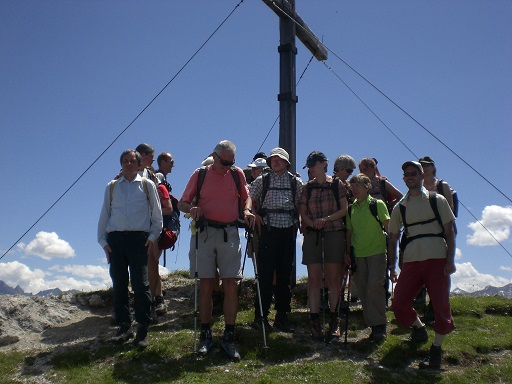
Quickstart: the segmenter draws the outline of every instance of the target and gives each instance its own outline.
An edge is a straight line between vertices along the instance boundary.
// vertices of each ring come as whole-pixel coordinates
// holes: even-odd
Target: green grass
[[[332,383],[472,383],[512,383],[512,301],[499,297],[452,297],[452,309],[457,329],[447,337],[443,346],[445,352],[442,371],[424,372],[417,369],[418,362],[426,356],[433,338],[433,330],[429,327],[430,341],[421,345],[412,345],[406,342],[409,332],[398,327],[392,313],[388,312],[388,339],[381,344],[373,344],[364,340],[354,341],[355,335],[368,335],[360,310],[351,310],[349,326],[349,343],[345,345],[342,339],[329,345],[311,341],[307,333],[308,316],[303,304],[303,291],[298,287],[291,320],[298,328],[293,336],[277,333],[268,334],[268,351],[262,348],[262,335],[248,327],[253,318],[252,304],[254,297],[250,284],[245,283],[237,323],[237,339],[243,358],[239,364],[228,361],[218,346],[204,360],[193,355],[193,308],[182,314],[171,324],[154,325],[150,330],[150,346],[142,351],[128,344],[120,345],[97,341],[37,354],[6,353],[0,355],[0,375],[2,383],[16,383],[42,376],[52,383],[210,383],[279,383],[283,382]],[[222,315],[216,315],[213,328],[216,341],[223,330]]]

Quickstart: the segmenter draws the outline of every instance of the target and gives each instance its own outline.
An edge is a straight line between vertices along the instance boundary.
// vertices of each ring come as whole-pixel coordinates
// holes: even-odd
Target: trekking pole
[[[347,345],[348,341],[348,327],[349,323],[350,305],[350,297],[351,293],[350,289],[351,283],[351,279],[352,279],[350,270],[347,270],[347,303],[345,317],[345,336],[344,343],[346,347]]]
[[[238,301],[240,298],[240,294],[242,289],[243,277],[245,268],[246,260],[248,252],[249,243],[250,242],[246,241],[246,245],[244,256],[241,273],[242,275],[242,280],[240,280],[240,282],[238,286]],[[246,231],[246,239],[247,241],[248,235],[247,228]]]
[[[326,289],[325,282],[325,248],[324,244],[325,236],[323,229],[321,231],[320,229],[321,245],[322,269],[322,280],[321,299],[321,303],[324,298],[325,296],[325,287]],[[323,308],[322,313],[322,329],[324,332],[325,324],[325,308]],[[324,333],[324,340],[327,344],[328,341],[328,338],[327,338]]]
[[[197,331],[198,309],[198,285],[199,281],[198,274],[198,248],[199,238],[198,240],[200,229],[203,224],[203,219],[201,218],[195,222],[195,232],[196,230],[195,237],[196,235],[195,242],[195,267],[194,276],[195,280],[194,295],[194,352],[196,352],[197,344]]]
[[[252,229],[246,229],[246,235],[251,244],[252,249],[254,253],[252,258],[254,269],[255,280],[256,284],[258,300],[260,314],[262,325],[263,342],[264,346],[264,350],[265,356],[269,348],[267,345],[266,334],[265,321],[263,313],[261,294],[259,282],[259,279],[257,263],[257,256],[254,250],[253,236]]]

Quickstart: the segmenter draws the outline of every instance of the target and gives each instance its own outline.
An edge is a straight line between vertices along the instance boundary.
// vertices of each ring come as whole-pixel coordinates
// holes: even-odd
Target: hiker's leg
[[[149,285],[148,277],[147,254],[149,249],[145,246],[147,235],[138,235],[133,237],[133,241],[126,245],[130,247],[129,258],[129,265],[131,286],[134,293],[134,299],[135,319],[140,324],[149,324],[150,320],[151,295]]]
[[[326,285],[328,287],[329,297],[329,306],[332,312],[337,308],[338,299],[341,282],[340,277],[340,273],[341,267],[344,262],[345,238],[345,232],[341,231],[332,231],[325,234],[324,254],[325,258],[325,265],[324,269],[325,273]]]
[[[276,269],[275,267],[276,277],[275,306],[277,313],[287,313],[291,312],[291,276],[295,254],[296,227],[293,226],[288,228],[280,228],[276,231],[278,234],[275,239],[275,242],[279,244],[278,253],[276,256]]]
[[[129,294],[128,287],[129,283],[128,260],[124,252],[126,246],[124,237],[122,233],[113,232],[108,235],[108,242],[111,249],[109,270],[113,285],[113,302],[115,317],[119,323],[127,323],[131,322],[131,318],[129,308]]]
[[[394,298],[392,306],[396,318],[403,328],[409,328],[416,320],[418,318],[417,313],[413,306],[413,300],[415,299],[424,283],[422,272],[423,267],[422,262],[411,262],[407,263],[403,263],[402,267],[395,289]]]
[[[319,263],[316,263],[307,265],[308,275],[308,300],[309,308],[311,313],[319,313],[320,309],[321,299],[322,277],[322,265]]]
[[[374,326],[386,324],[387,320],[386,313],[386,300],[384,284],[386,277],[386,255],[383,254],[376,255],[367,257],[367,266],[368,270],[366,292],[366,305],[367,309],[366,313],[367,319],[367,324],[370,326]]]
[[[434,325],[434,330],[437,334],[444,335],[448,334],[455,328],[454,321],[452,316],[449,298],[449,294],[451,285],[451,280],[450,276],[445,276],[444,271],[444,267],[446,259],[433,259],[425,261],[426,265],[425,271],[426,273],[426,280],[425,284],[434,310],[434,316],[435,320]]]

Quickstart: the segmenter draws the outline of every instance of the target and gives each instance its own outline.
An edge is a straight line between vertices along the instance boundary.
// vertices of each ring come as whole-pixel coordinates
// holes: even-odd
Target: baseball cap
[[[435,165],[435,164],[434,160],[430,157],[429,156],[425,156],[421,158],[418,161],[421,163],[430,164]]]
[[[306,167],[310,167],[314,165],[319,161],[328,161],[328,160],[324,153],[315,150],[310,153],[307,158],[305,166],[302,168],[305,169]]]
[[[406,171],[405,170],[407,167],[412,166],[416,167],[420,172],[421,173],[423,173],[423,169],[422,165],[418,162],[414,161],[406,161],[402,166],[402,170]]]

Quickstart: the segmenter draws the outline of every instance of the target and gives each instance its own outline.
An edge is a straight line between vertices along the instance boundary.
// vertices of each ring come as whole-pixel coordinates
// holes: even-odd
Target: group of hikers
[[[238,286],[242,278],[242,250],[238,228],[245,227],[254,268],[257,291],[252,328],[262,332],[265,345],[268,331],[294,333],[294,326],[289,318],[292,297],[291,280],[298,231],[303,235],[302,262],[307,268],[308,298],[311,337],[316,340],[331,340],[340,336],[340,293],[349,277],[361,303],[365,322],[371,329],[370,342],[381,342],[386,339],[388,288],[389,280],[396,285],[391,308],[400,326],[411,329],[410,342],[426,343],[429,336],[412,303],[422,289],[427,289],[434,313],[434,339],[427,359],[420,363],[420,368],[437,369],[441,366],[443,340],[454,328],[449,299],[450,277],[455,271],[455,220],[452,190],[445,181],[437,179],[434,159],[427,157],[402,163],[403,178],[407,191],[404,195],[379,172],[375,158],[364,158],[358,164],[350,155],[341,155],[334,161],[333,176],[328,174],[328,160],[324,153],[315,150],[308,155],[304,167],[308,169],[308,181],[304,183],[297,174],[291,172],[289,154],[282,148],[273,148],[268,155],[257,153],[246,172],[235,165],[236,146],[224,139],[218,143],[209,157],[192,174],[178,203],[172,204],[171,188],[166,178],[174,165],[172,154],[165,152],[157,156],[158,171],[151,169],[155,150],[145,143],[121,153],[121,172],[106,188],[98,228],[98,241],[105,251],[113,284],[115,318],[119,326],[114,340],[125,342],[133,337],[129,305],[128,281],[133,289],[135,320],[138,324],[134,344],[143,347],[148,345],[148,328],[154,315],[166,312],[158,268],[162,247],[161,240],[172,214],[179,210],[192,219],[189,257],[191,277],[195,279],[194,348],[197,355],[206,356],[213,347],[212,320],[213,294],[220,279],[224,296],[223,309],[225,326],[220,345],[230,359],[238,361],[242,358],[234,337],[238,305]],[[273,298],[275,311],[273,324],[268,323]],[[327,325],[321,313],[330,311]],[[360,173],[351,176],[358,166]],[[328,291],[325,304],[323,291]]]

